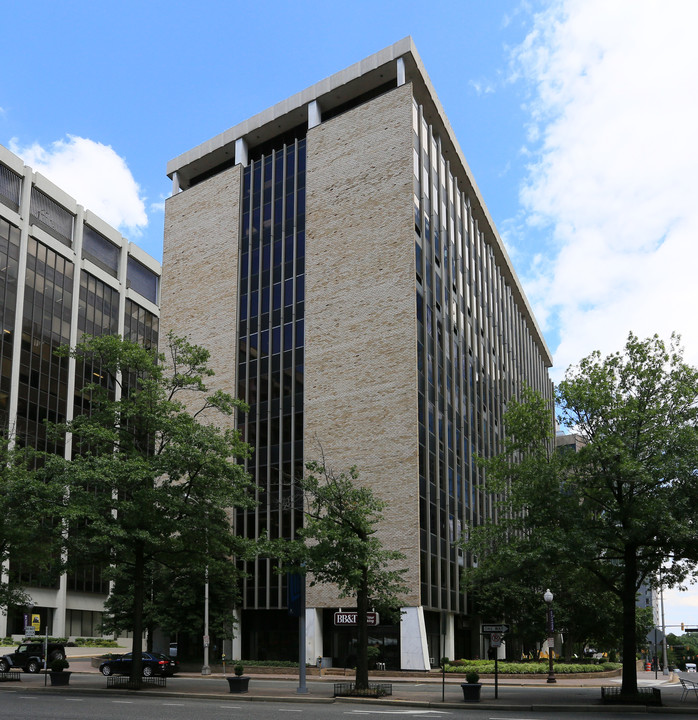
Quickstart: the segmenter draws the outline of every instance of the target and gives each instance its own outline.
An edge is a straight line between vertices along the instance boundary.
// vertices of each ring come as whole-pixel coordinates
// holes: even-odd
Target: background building
[[[96,335],[112,332],[156,348],[159,334],[159,263],[127,240],[114,229],[38,173],[34,172],[6,148],[0,145],[0,318],[3,326],[0,336],[0,420],[3,430],[19,444],[70,456],[71,447],[48,439],[44,422],[70,420],[88,404],[75,389],[76,373],[92,373],[92,367],[77,366],[74,359],[56,358],[53,351],[62,344],[75,344],[83,334]],[[41,627],[58,636],[96,636],[108,587],[98,567],[75,560],[66,574],[40,579],[17,558],[1,572],[17,574],[35,604],[32,613],[41,615]],[[24,631],[24,607],[0,615],[0,637]]]
[[[503,409],[525,383],[551,398],[550,354],[461,150],[410,38],[405,39],[247,120],[169,162],[167,170],[175,189],[166,206],[162,330],[174,329],[211,348],[218,383],[248,402],[251,410],[237,422],[256,451],[248,466],[259,487],[259,508],[236,514],[237,531],[252,536],[292,537],[302,521],[302,508],[293,486],[306,460],[318,458],[321,446],[329,464],[340,470],[357,464],[362,478],[389,505],[380,532],[385,545],[405,553],[409,589],[400,626],[380,625],[370,633],[388,667],[424,669],[441,655],[461,657],[479,653],[480,628],[460,587],[460,570],[471,561],[453,542],[496,510],[474,456],[495,453],[501,447]],[[251,564],[241,597],[239,654],[246,658],[296,658],[297,626],[286,612],[285,579],[273,573],[273,561],[262,558]],[[334,664],[351,663],[355,641],[351,630],[333,626],[333,611],[343,606],[330,586],[314,586],[307,591],[307,658],[331,657]]]

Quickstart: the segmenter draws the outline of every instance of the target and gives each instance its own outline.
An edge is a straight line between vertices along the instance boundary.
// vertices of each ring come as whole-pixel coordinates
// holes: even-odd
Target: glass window
[[[159,276],[129,255],[128,260],[127,285],[144,297],[154,303],[158,303],[158,296]]]
[[[14,210],[18,210],[20,201],[21,183],[21,177],[5,165],[0,164],[0,200]]]
[[[82,253],[83,257],[88,259],[113,276],[117,277],[120,253],[120,248],[115,245],[89,226],[85,225],[83,231],[83,240]]]
[[[39,227],[66,245],[71,245],[74,215],[37,188],[33,186],[31,190],[30,213],[30,220]]]

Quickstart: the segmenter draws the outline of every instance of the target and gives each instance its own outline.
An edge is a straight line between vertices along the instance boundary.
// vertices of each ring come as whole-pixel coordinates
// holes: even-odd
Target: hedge
[[[547,674],[549,670],[549,661],[533,662],[513,662],[499,661],[498,666],[498,672],[504,674]],[[462,673],[473,671],[483,674],[493,674],[495,670],[495,660],[467,660],[463,659],[454,661],[446,665],[445,672],[450,673]],[[623,666],[618,663],[606,663],[594,665],[574,663],[554,662],[554,670],[556,674],[567,674],[586,673],[616,670]]]

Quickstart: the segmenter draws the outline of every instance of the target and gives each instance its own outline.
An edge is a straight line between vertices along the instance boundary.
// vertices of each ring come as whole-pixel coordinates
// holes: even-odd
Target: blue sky
[[[164,173],[167,161],[263,109],[411,34],[527,293],[555,360],[553,378],[596,348],[608,353],[622,346],[630,330],[641,336],[681,332],[689,361],[698,365],[695,270],[698,265],[698,95],[696,89],[698,3],[692,0],[464,0],[341,2],[330,0],[199,0],[198,4],[149,0],[6,2],[2,12],[4,71],[0,79],[0,141],[158,259],[162,259],[163,205],[172,185]],[[698,600],[694,589],[667,602],[667,622],[698,621]]]

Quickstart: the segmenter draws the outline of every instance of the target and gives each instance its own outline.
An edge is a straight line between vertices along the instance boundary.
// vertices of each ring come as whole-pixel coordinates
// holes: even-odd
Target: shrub
[[[55,659],[50,662],[49,666],[51,671],[56,672],[61,672],[69,667],[69,662],[65,659],[61,658],[59,659]]]
[[[246,658],[245,662],[247,666],[262,667],[279,667],[298,668],[298,661],[265,660],[247,660]],[[307,663],[306,667],[315,667],[315,664]]]
[[[478,672],[472,670],[466,673],[466,682],[469,684],[476,684],[479,682],[480,676]]]
[[[548,661],[534,662],[507,662],[501,661],[498,665],[498,671],[503,674],[547,674],[549,669]],[[460,673],[472,671],[482,674],[494,674],[494,661],[484,660],[470,660],[460,659],[452,662],[446,666],[446,672],[453,673]],[[554,665],[555,672],[559,674],[584,673],[618,669],[621,665],[617,663],[605,663],[601,665],[593,665],[574,663],[556,663]]]
[[[244,667],[241,663],[237,663],[234,667],[234,672],[236,676],[242,676],[244,672]]]
[[[80,637],[75,639],[74,644],[81,647],[118,647],[118,643],[116,641],[97,637],[89,638],[84,638]]]

